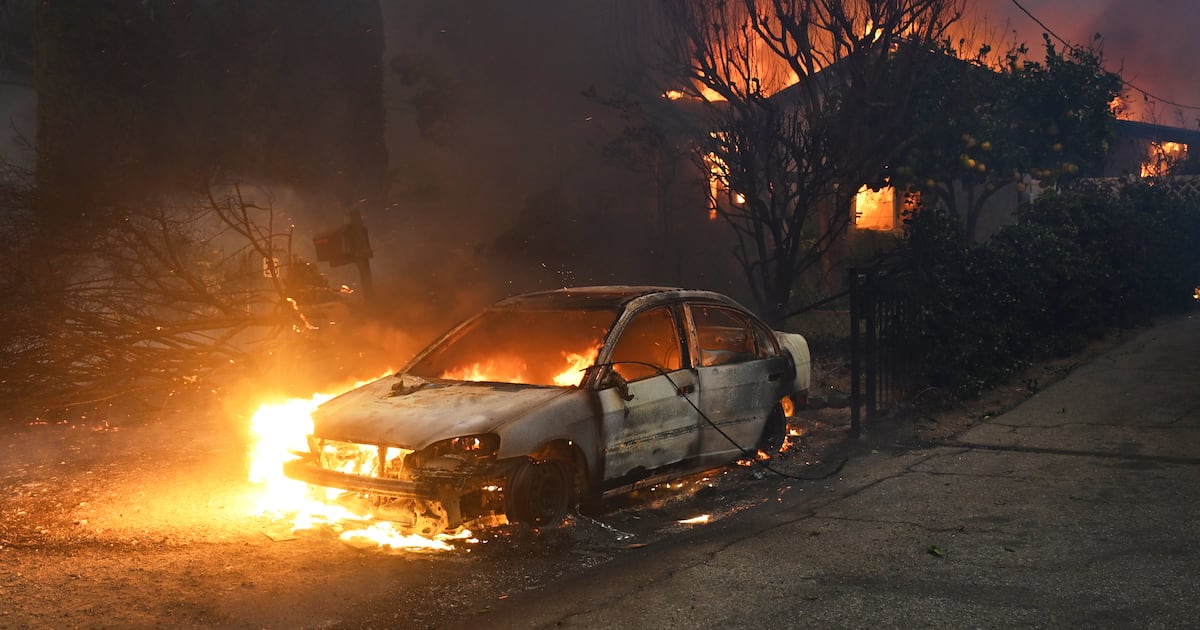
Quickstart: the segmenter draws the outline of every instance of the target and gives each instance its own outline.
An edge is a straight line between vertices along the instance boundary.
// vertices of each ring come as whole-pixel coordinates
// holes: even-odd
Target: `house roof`
[[[1194,130],[1138,121],[1118,119],[1114,121],[1114,130],[1118,135],[1126,137],[1144,139],[1157,142],[1176,142],[1184,144],[1200,146],[1200,130]]]

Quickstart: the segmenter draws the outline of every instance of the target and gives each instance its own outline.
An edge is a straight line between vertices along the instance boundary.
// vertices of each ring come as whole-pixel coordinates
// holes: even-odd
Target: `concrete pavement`
[[[468,625],[495,627],[633,628],[964,627],[1054,627],[1171,628],[1200,626],[1200,315],[1192,314],[1150,328],[1008,412],[976,426],[949,443],[919,450],[876,452],[850,460],[837,478],[782,487],[777,501],[718,522],[676,540],[637,550],[575,578],[500,602]]]

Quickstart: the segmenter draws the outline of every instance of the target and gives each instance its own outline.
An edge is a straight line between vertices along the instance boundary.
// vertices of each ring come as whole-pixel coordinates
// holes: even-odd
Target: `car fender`
[[[800,334],[775,331],[776,337],[779,343],[786,351],[791,358],[795,369],[795,376],[793,382],[794,392],[798,393],[802,392],[806,393],[810,387],[811,377],[811,357],[807,340]]]
[[[584,458],[588,473],[594,480],[598,466],[599,424],[587,390],[578,388],[533,410],[525,416],[508,423],[499,429],[500,445],[497,458],[501,460],[530,456],[541,451],[543,446],[552,442],[565,441],[575,445]]]

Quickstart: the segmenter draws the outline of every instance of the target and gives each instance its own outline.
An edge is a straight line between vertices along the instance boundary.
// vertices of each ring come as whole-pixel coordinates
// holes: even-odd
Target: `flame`
[[[564,387],[577,386],[581,383],[584,370],[594,364],[602,345],[599,341],[593,341],[591,346],[580,352],[562,351],[563,367],[559,370],[546,382],[535,376],[531,376],[529,368],[525,363],[513,358],[494,357],[484,362],[476,362],[467,366],[444,371],[439,377],[444,379],[479,382],[497,382],[561,386]]]
[[[263,489],[256,506],[258,513],[284,512],[307,503],[307,484],[285,477],[282,473],[282,463],[295,458],[293,451],[307,450],[306,436],[314,430],[310,414],[320,404],[332,398],[336,394],[315,394],[308,399],[293,399],[278,403],[263,403],[251,418],[250,430],[252,442],[249,455],[249,467],[248,480]]]
[[[567,369],[556,375],[553,379],[555,385],[566,387],[577,386],[581,383],[584,370],[594,364],[602,345],[598,343],[581,353],[562,352],[568,365]]]
[[[895,218],[895,190],[889,186],[884,186],[876,191],[865,185],[859,189],[854,200],[854,226],[859,229],[882,230],[890,230],[894,228]]]
[[[1156,142],[1151,142],[1147,150],[1146,158],[1141,167],[1141,174],[1142,178],[1161,177],[1168,176],[1175,165],[1187,160],[1188,144],[1173,142]]]
[[[680,524],[690,525],[691,524],[705,524],[711,521],[711,515],[707,514],[697,516],[690,518],[676,521]]]
[[[317,393],[306,399],[298,398],[271,403],[262,403],[249,421],[251,442],[248,452],[248,480],[258,488],[259,495],[254,505],[254,514],[286,521],[290,519],[291,531],[307,530],[323,524],[342,531],[339,538],[348,544],[359,548],[370,547],[413,550],[451,550],[450,540],[474,541],[470,531],[464,529],[453,536],[441,534],[433,538],[403,534],[393,523],[355,514],[343,507],[328,502],[338,491],[330,490],[324,500],[314,495],[307,484],[285,477],[281,466],[300,452],[307,451],[307,437],[313,430],[311,414],[319,405],[341,393],[379,379],[371,379],[355,383],[331,393]]]
[[[1126,99],[1119,95],[1118,95],[1109,102],[1109,109],[1115,118],[1123,120],[1128,120],[1132,119],[1132,116],[1129,105]]]
[[[477,362],[470,365],[456,369],[447,370],[441,374],[440,378],[465,381],[482,382],[486,381],[490,382],[527,383],[526,375],[527,367],[524,363],[511,359],[497,359],[493,358],[485,362]]]
[[[760,449],[755,453],[753,458],[746,457],[739,459],[734,462],[736,466],[747,467],[753,466],[756,462],[767,461],[771,459],[771,455]]]

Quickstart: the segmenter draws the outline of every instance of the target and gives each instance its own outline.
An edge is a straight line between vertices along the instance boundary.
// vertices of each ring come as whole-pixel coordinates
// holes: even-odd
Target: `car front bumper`
[[[389,497],[435,500],[443,498],[439,485],[433,483],[363,476],[326,469],[308,459],[294,459],[283,464],[283,471],[287,477],[314,485]]]

